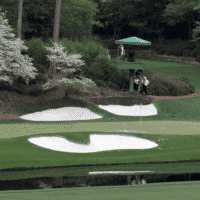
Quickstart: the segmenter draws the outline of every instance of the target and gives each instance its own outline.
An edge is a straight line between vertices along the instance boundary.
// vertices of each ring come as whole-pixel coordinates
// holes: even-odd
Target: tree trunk
[[[56,43],[54,42],[58,43],[59,41],[59,28],[60,22],[61,8],[62,0],[56,0],[55,16],[54,24],[53,39],[53,43]],[[49,74],[54,75],[56,74],[56,64],[55,62],[51,62],[50,65]],[[53,47],[53,44],[52,45]]]
[[[19,0],[18,13],[18,17],[17,32],[17,38],[20,38],[21,40],[21,33],[22,19],[22,12],[23,8],[22,10],[23,4],[23,0]]]

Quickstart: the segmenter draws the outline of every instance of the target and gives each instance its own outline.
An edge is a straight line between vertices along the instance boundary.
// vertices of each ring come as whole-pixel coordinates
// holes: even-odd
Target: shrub
[[[183,51],[183,56],[187,57],[191,57],[191,50],[190,49],[186,49],[184,50]]]
[[[40,96],[43,92],[42,86],[38,84],[35,85],[31,86],[30,85],[29,91],[29,95],[34,96]]]
[[[22,52],[22,54],[26,54],[30,56],[29,57],[33,58],[33,63],[34,65],[39,67],[44,66],[46,68],[48,68],[50,65],[50,61],[47,60],[47,55],[51,54],[45,49],[44,44],[41,40],[40,38],[33,38],[30,40],[25,40],[25,44],[29,49],[28,48],[27,52]]]
[[[107,82],[110,82],[114,84],[116,89],[118,90],[119,88],[119,90],[122,89],[127,89],[125,90],[129,89],[129,71],[127,69],[123,70],[125,69],[121,69],[111,68],[113,72],[112,71],[112,76],[108,78],[110,79],[107,80]]]
[[[31,79],[29,82],[29,86],[39,84],[43,84],[47,82],[48,80],[49,79],[45,77],[45,75],[40,73],[40,74],[37,75],[35,79]]]
[[[26,95],[28,94],[29,86],[26,85],[21,83],[15,83],[15,80],[13,83],[12,90],[10,90],[19,94]]]
[[[39,74],[38,76],[37,74],[36,81],[41,82],[47,83],[46,82],[48,81],[48,77],[47,79],[43,74]]]
[[[84,67],[90,66],[92,64],[93,60],[91,59],[89,54],[87,53],[88,54],[84,54],[82,57],[82,61],[83,59],[86,64],[86,66]]]
[[[196,44],[190,41],[186,41],[185,43],[184,41],[184,48],[187,49],[188,49],[192,50],[196,48]]]
[[[167,54],[165,53],[167,52],[164,46],[159,45],[159,46],[156,47],[156,53],[159,55]]]
[[[180,45],[178,46],[172,45],[168,45],[167,48],[167,53],[168,55],[181,56],[183,55],[183,51],[181,46]]]
[[[84,74],[89,77],[93,79],[94,80],[98,79],[106,81],[107,80],[113,75],[113,69],[111,64],[106,56],[97,56],[94,60],[94,61],[91,65],[84,68]]]
[[[196,62],[200,62],[200,55],[199,53],[195,59]]]
[[[35,64],[34,67],[38,69],[38,73],[43,73],[44,74],[46,69],[48,69],[50,68],[46,66],[41,64]]]
[[[192,54],[192,58],[196,58],[200,51],[200,45],[199,45],[192,51],[191,56]]]

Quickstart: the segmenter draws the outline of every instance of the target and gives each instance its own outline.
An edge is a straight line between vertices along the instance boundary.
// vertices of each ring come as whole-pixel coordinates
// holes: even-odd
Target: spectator
[[[128,62],[135,62],[135,57],[134,59],[135,53],[134,49],[133,51],[132,49],[130,52],[129,50],[129,55]]]
[[[144,94],[148,94],[147,90],[147,86],[148,86],[150,82],[149,81],[145,76],[142,76],[142,70],[138,70],[136,73],[136,78],[134,82],[134,89],[139,91],[140,91],[140,94],[141,93],[143,92],[143,94],[146,93]],[[142,88],[141,92],[140,89],[142,86]]]
[[[142,81],[143,91],[146,93],[144,94],[148,94],[147,90],[147,86],[148,86],[150,82],[149,81],[145,76],[142,77]]]
[[[142,81],[141,78],[142,70],[138,70],[136,73],[136,79],[134,81],[134,89],[139,91],[141,86]]]
[[[124,60],[125,53],[124,46],[122,44],[120,45],[121,53],[120,60]]]

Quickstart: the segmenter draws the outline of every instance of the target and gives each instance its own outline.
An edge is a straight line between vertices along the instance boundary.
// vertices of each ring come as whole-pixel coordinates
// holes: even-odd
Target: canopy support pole
[[[129,69],[129,76],[130,74],[129,83],[129,88],[130,92],[133,92],[134,82],[134,69]]]

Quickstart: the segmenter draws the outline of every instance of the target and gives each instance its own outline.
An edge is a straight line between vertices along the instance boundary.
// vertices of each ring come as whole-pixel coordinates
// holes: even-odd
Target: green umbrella
[[[118,40],[115,41],[116,44],[123,44],[138,45],[151,45],[151,42],[147,41],[137,37],[129,37],[131,38],[127,38]]]

